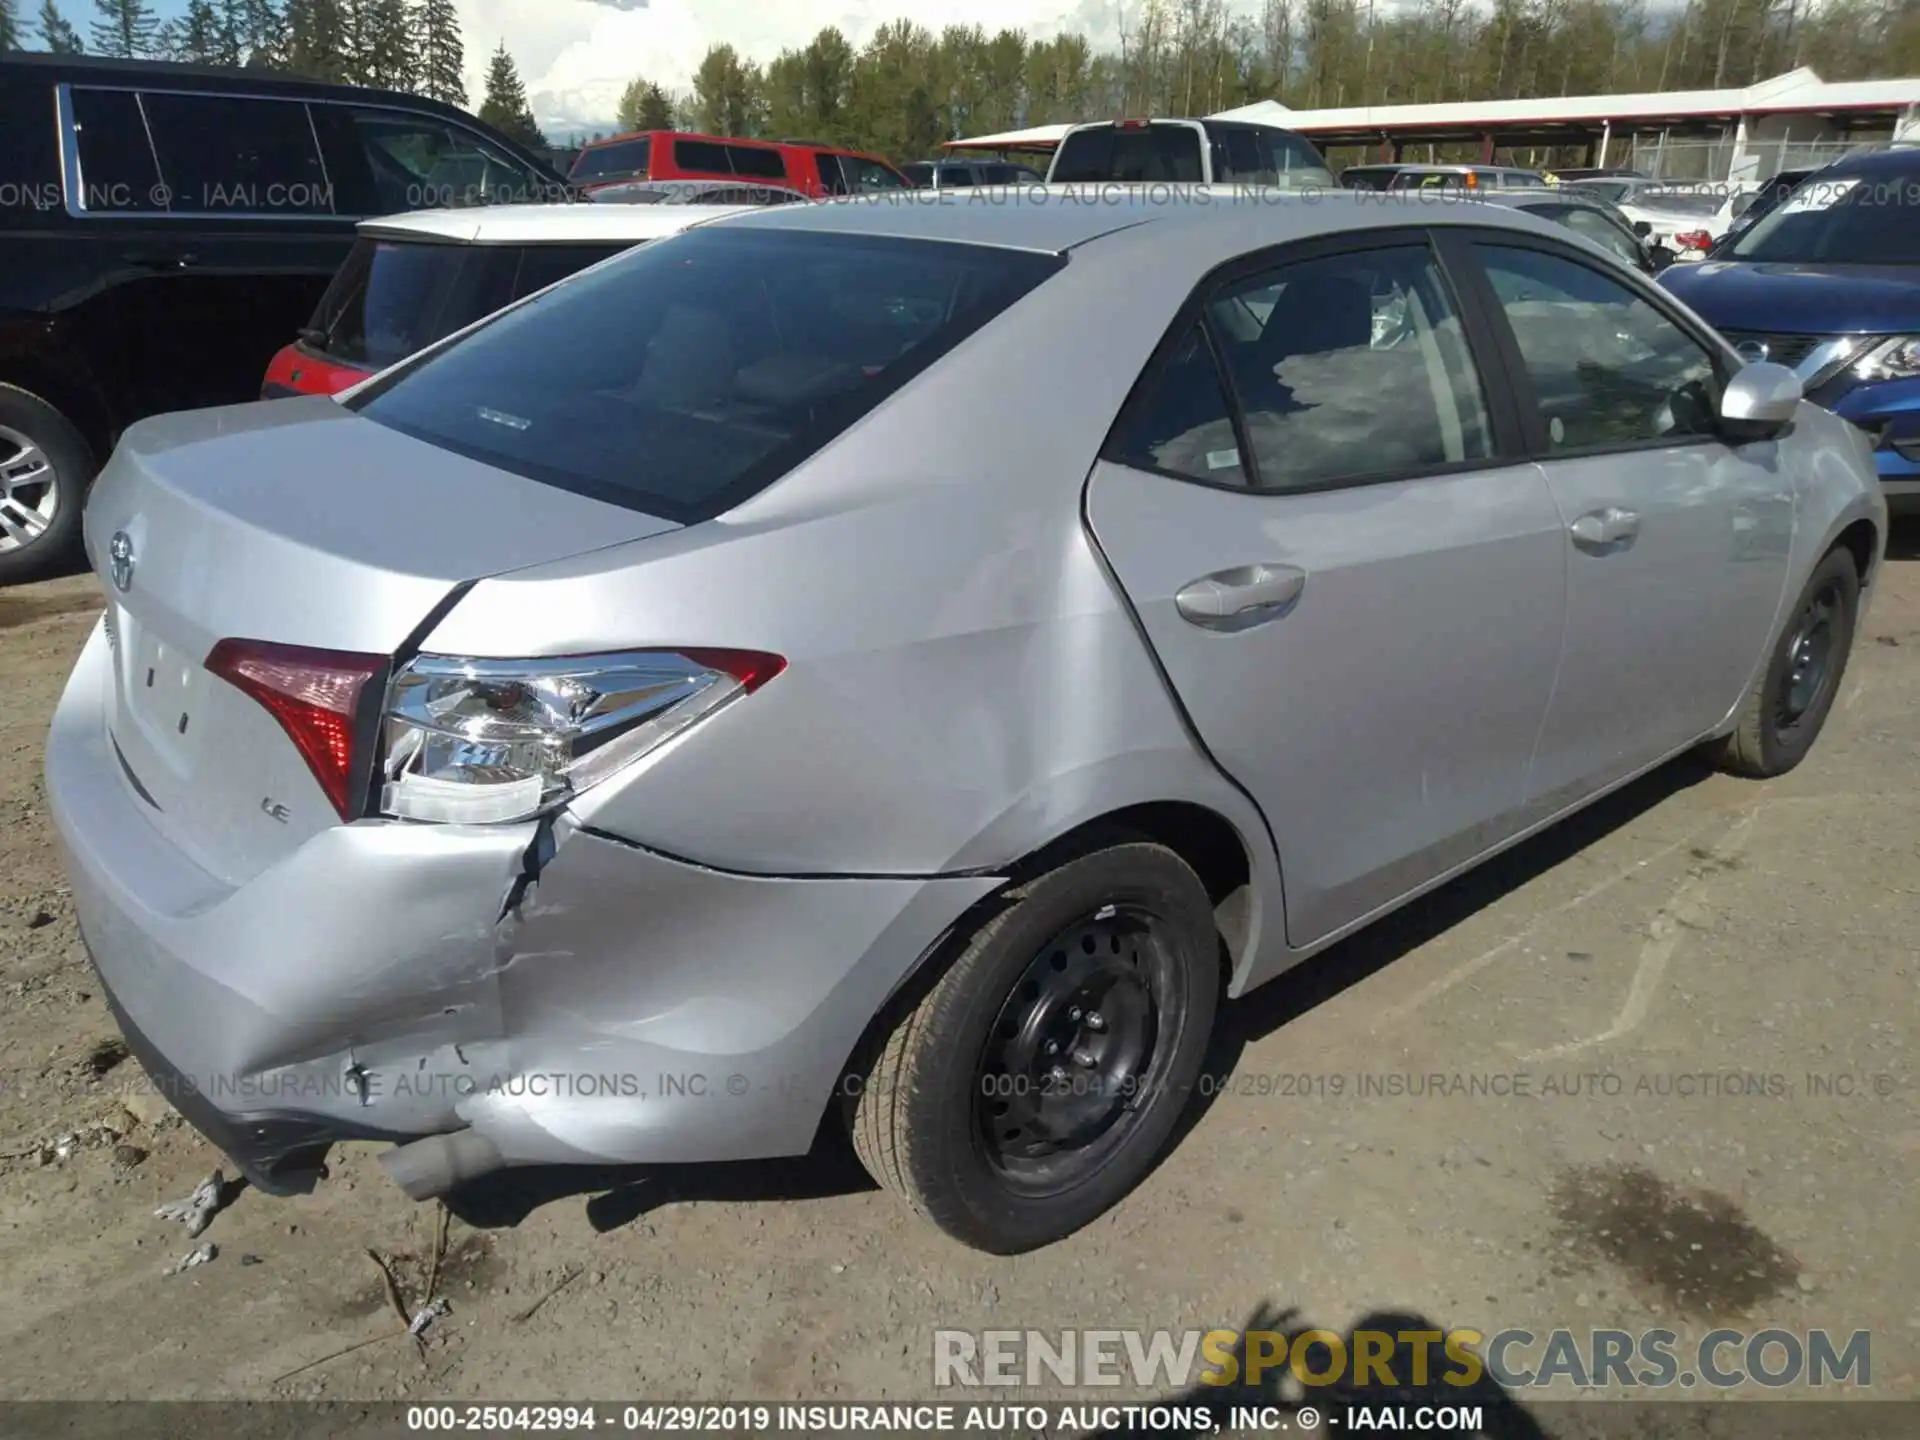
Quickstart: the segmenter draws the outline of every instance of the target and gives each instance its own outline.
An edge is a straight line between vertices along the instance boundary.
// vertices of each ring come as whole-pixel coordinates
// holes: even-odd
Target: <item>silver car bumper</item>
[[[116,760],[105,722],[111,674],[98,630],[81,655],[54,719],[46,756],[49,802],[67,858],[81,931],[133,1051],[183,1114],[269,1188],[294,1188],[323,1145],[345,1138],[412,1138],[472,1128],[509,1164],[740,1160],[804,1152],[858,1037],[892,990],[950,927],[999,882],[991,877],[792,879],[731,874],[684,863],[559,820],[536,851],[536,827],[458,827],[366,821],[325,831],[239,888],[224,887],[156,829]]]

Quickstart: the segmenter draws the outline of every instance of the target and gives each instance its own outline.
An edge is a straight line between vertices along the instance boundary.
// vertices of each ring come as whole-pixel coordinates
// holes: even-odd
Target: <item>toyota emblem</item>
[[[1750,339],[1741,342],[1735,346],[1735,351],[1745,364],[1763,363],[1769,358],[1770,348],[1764,340]]]
[[[125,531],[119,531],[112,536],[109,547],[109,569],[111,579],[116,589],[122,593],[129,592],[133,579],[135,565],[133,541]]]

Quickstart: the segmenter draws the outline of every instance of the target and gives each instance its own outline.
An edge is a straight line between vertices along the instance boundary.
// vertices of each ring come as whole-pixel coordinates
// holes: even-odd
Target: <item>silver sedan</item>
[[[1882,553],[1887,519],[1864,438],[1804,400],[1790,371],[1740,360],[1677,301],[1566,230],[1511,209],[1164,189],[778,207],[731,218],[609,261],[407,360],[344,396],[160,417],[130,429],[91,496],[85,535],[110,601],[53,720],[46,774],[83,932],[130,1046],[182,1111],[268,1190],[308,1188],[333,1142],[385,1140],[388,1172],[423,1199],[508,1165],[742,1160],[805,1152],[826,1115],[844,1121],[873,1176],[963,1243],[1009,1253],[1062,1238],[1120,1200],[1153,1166],[1195,1090],[1216,1010],[1370,921],[1687,749],[1755,778],[1795,767],[1828,717]]]

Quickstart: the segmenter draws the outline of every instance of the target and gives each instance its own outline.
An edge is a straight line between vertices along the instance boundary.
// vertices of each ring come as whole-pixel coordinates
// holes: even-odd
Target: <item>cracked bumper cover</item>
[[[181,1114],[271,1189],[278,1171],[300,1171],[337,1138],[408,1139],[473,1127],[511,1164],[685,1162],[767,1157],[807,1151],[844,1064],[874,1012],[935,942],[999,881],[989,878],[791,880],[717,872],[579,830],[562,814],[534,883],[520,886],[536,826],[458,827],[367,821],[326,830],[240,888],[228,888],[194,864],[149,822],[113,761],[94,679],[84,655],[56,714],[46,753],[48,798],[67,861],[81,932],[132,1051]]]

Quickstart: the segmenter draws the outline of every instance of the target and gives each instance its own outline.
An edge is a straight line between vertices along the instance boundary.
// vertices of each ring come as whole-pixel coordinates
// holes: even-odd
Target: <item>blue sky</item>
[[[1062,30],[1078,30],[1103,47],[1116,42],[1119,12],[1137,10],[1141,0],[458,0],[467,50],[469,86],[477,102],[484,59],[503,39],[518,63],[538,120],[549,132],[610,127],[624,85],[638,75],[675,89],[686,89],[699,58],[711,44],[728,42],[753,59],[765,61],[786,47],[802,44],[824,25],[837,25],[858,45],[880,24],[903,16],[937,29],[949,23],[978,23],[990,29],[1015,26],[1040,39]],[[90,0],[56,0],[84,35],[97,14]],[[156,9],[167,18],[184,11],[186,0],[156,0]],[[1258,0],[1228,0],[1232,9],[1253,9]]]

